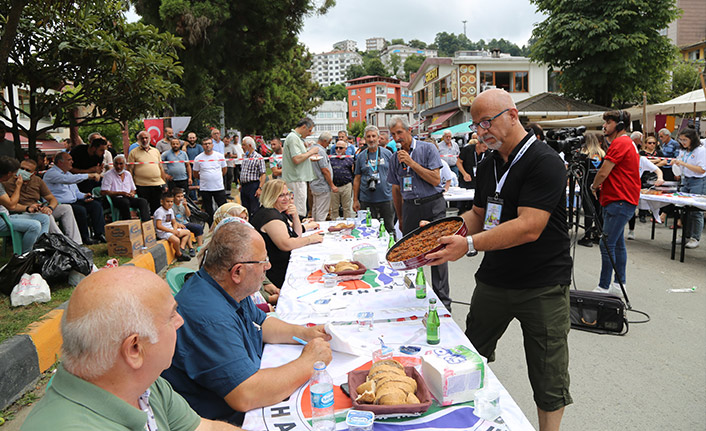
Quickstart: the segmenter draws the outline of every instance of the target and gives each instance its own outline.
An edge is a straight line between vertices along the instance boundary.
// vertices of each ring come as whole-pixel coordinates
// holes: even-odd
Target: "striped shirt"
[[[260,154],[255,151],[245,154],[245,158],[242,163],[240,177],[241,183],[246,183],[255,181],[259,181],[261,175],[266,173],[266,169],[264,159]]]

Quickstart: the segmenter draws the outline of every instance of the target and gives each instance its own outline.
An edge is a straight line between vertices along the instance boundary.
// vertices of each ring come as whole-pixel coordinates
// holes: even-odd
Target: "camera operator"
[[[377,218],[383,217],[385,228],[389,232],[394,232],[394,228],[391,184],[386,180],[393,155],[388,149],[379,145],[379,129],[375,126],[367,126],[364,132],[367,148],[358,154],[355,164],[353,187],[353,210],[370,209],[372,217]]]
[[[602,164],[606,153],[602,144],[604,141],[602,133],[597,131],[590,131],[585,134],[585,143],[580,153],[586,155],[587,180],[585,184],[593,184],[596,175]],[[590,196],[593,208],[592,212],[588,207],[584,206],[584,219],[585,233],[583,238],[579,240],[577,244],[588,247],[592,247],[594,243],[598,244],[600,237],[598,230],[594,228],[594,219],[600,219],[602,215],[600,203],[598,197],[593,192]]]
[[[603,134],[610,144],[606,156],[591,186],[594,196],[597,196],[597,190],[601,190],[600,201],[603,208],[603,238],[600,244],[602,263],[599,285],[593,291],[623,296],[618,282],[626,283],[626,274],[627,252],[625,246],[624,230],[625,226],[634,213],[639,200],[641,184],[639,170],[639,155],[626,130],[627,126],[630,122],[630,113],[623,111],[606,111],[603,116]],[[615,263],[615,276],[612,284],[613,266],[611,262]]]

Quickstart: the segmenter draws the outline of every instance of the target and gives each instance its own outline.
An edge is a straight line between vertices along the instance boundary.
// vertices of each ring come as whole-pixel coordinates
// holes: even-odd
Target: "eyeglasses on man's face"
[[[497,118],[503,114],[509,111],[509,107],[496,115],[488,119],[480,121],[479,123],[472,123],[469,125],[469,129],[473,132],[477,132],[479,127],[484,130],[487,130],[491,128],[492,124],[491,124],[493,120]]]
[[[227,272],[231,272],[236,265],[241,264],[266,264],[270,262],[269,257],[265,257],[267,258],[265,260],[257,261],[245,261],[237,262],[233,263],[233,264]]]

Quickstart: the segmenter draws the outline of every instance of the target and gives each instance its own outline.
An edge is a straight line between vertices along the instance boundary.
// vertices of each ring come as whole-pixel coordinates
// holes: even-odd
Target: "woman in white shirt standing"
[[[682,181],[681,192],[706,195],[706,149],[700,142],[698,135],[694,129],[688,128],[679,132],[678,139],[681,146],[682,147],[677,158],[673,159],[672,164],[678,166],[681,173]],[[686,232],[688,240],[684,247],[690,248],[694,248],[698,247],[704,224],[703,211],[693,211],[689,213],[688,233]]]

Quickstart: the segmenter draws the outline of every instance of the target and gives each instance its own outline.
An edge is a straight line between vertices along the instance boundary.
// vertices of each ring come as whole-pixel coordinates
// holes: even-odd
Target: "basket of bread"
[[[406,367],[394,359],[389,359],[375,362],[369,370],[361,370],[353,371],[348,374],[348,384],[351,389],[356,388],[350,393],[354,409],[372,411],[377,415],[408,414],[423,413],[431,406],[432,397],[422,377],[415,368],[410,366]]]
[[[335,263],[325,263],[323,267],[325,273],[332,273],[338,275],[340,280],[360,279],[366,271],[366,267],[358,261],[343,260]]]

